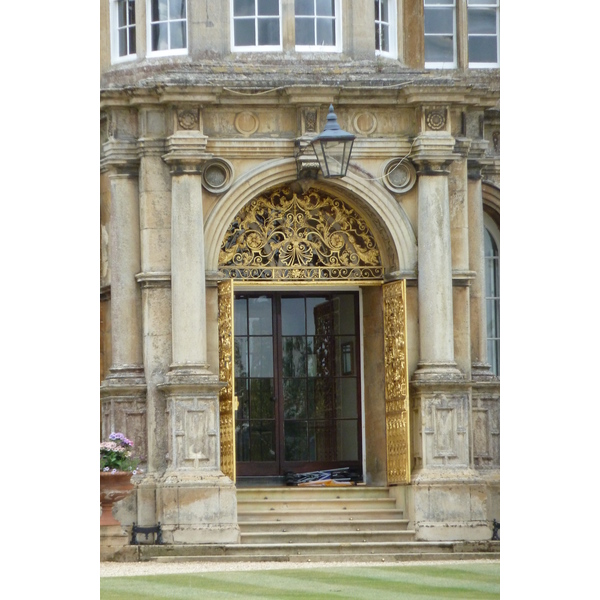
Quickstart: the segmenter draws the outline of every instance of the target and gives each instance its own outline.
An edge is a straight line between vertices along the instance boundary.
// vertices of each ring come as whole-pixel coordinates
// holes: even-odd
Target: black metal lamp
[[[342,130],[339,125],[334,110],[333,105],[330,105],[326,124],[323,131],[311,141],[314,150],[324,177],[329,178],[344,177],[347,171],[355,135]]]

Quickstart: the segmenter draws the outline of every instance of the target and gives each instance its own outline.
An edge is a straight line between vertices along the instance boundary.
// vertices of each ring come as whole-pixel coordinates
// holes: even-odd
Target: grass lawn
[[[354,600],[368,599],[385,600],[436,600],[445,599],[468,600],[500,599],[500,563],[465,563],[461,564],[409,565],[361,567],[240,571],[100,578],[101,600],[146,600],[233,599],[313,599],[347,598]]]

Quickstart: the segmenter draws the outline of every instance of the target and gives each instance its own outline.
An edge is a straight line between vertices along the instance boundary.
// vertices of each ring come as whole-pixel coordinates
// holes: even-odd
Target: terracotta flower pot
[[[114,517],[112,511],[114,503],[124,498],[134,489],[134,484],[131,482],[132,472],[118,472],[114,473],[106,472],[100,472],[100,499],[102,510],[100,521],[100,526],[106,526],[121,525]]]

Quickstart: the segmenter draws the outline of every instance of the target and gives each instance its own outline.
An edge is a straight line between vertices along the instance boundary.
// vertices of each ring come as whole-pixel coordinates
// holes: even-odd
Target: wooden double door
[[[264,293],[236,292],[234,298],[234,371],[237,406],[235,417],[236,470],[239,476],[278,476],[290,471],[296,472],[345,467],[361,469],[361,406],[359,313],[357,292],[299,293],[277,292]]]

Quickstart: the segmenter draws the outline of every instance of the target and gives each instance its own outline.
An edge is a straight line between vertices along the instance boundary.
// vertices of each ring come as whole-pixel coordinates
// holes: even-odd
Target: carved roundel
[[[406,159],[393,158],[383,165],[383,182],[388,189],[395,193],[406,193],[413,187],[417,179],[416,171],[413,165]]]
[[[207,190],[213,193],[221,193],[227,190],[231,186],[233,179],[233,167],[230,162],[220,158],[213,158],[205,163],[202,173],[202,184]]]
[[[426,115],[426,122],[428,127],[433,130],[440,130],[444,128],[446,124],[446,118],[444,110],[431,110]]]
[[[183,110],[178,113],[178,122],[180,127],[185,130],[189,130],[197,128],[198,122],[198,118],[196,112],[192,110]]]
[[[244,111],[239,113],[235,116],[234,125],[238,132],[244,135],[250,135],[254,133],[258,130],[259,124],[259,120],[257,116],[251,112],[247,111]]]
[[[377,126],[377,121],[375,116],[370,112],[362,112],[357,114],[354,118],[354,126],[356,131],[361,134],[371,134],[376,130]]]

